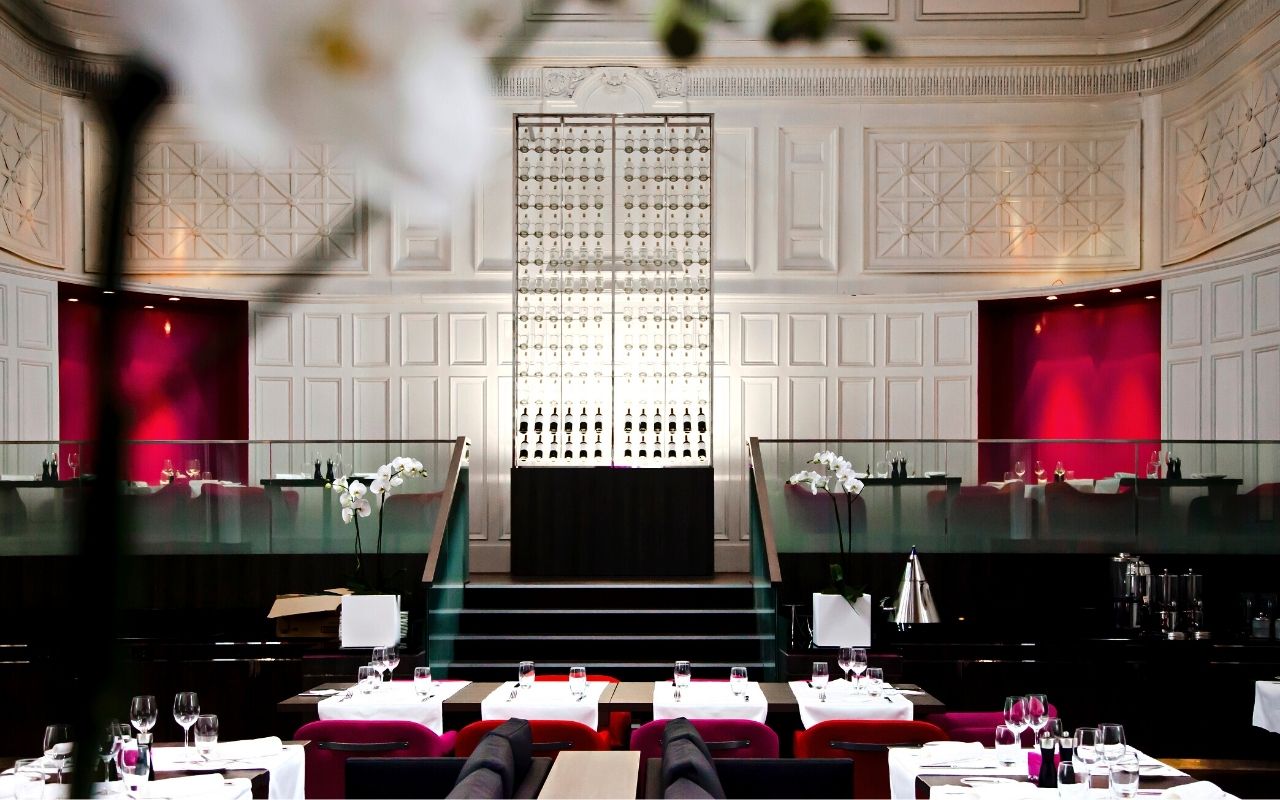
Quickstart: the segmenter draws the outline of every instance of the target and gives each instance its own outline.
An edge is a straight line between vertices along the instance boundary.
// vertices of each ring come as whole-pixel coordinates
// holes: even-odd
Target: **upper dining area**
[[[1209,800],[1276,796],[1280,772],[1280,3],[1249,0],[0,0],[0,588],[0,680],[11,687],[0,731],[0,798],[747,797]]]

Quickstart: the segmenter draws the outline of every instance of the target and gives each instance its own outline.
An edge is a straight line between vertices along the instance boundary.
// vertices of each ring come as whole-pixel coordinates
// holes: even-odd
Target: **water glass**
[[[691,681],[691,663],[688,661],[676,661],[674,667],[673,680],[675,687],[679,690],[688,687]]]
[[[866,671],[866,676],[868,683],[867,692],[870,697],[879,697],[882,693],[884,681],[883,669],[875,667],[868,667]]]
[[[729,681],[731,689],[735,697],[742,695],[746,689],[747,683],[747,671],[746,667],[736,666],[731,668]]]
[[[156,723],[157,717],[157,707],[154,696],[147,695],[132,697],[130,708],[130,720],[135,729],[140,733],[148,733]]]
[[[189,730],[199,715],[200,711],[199,699],[195,692],[180,692],[175,695],[173,707],[173,714],[175,721],[183,728],[183,760],[189,759],[190,755],[188,745]]]
[[[381,682],[382,673],[381,668],[372,664],[371,665],[359,667],[357,677],[357,684],[361,693],[365,694],[369,694],[373,692]]]
[[[1085,797],[1089,787],[1090,778],[1088,770],[1080,770],[1070,761],[1062,761],[1057,768],[1058,796],[1064,800],[1077,800]]]
[[[41,759],[28,758],[16,760],[14,768],[14,784],[13,789],[15,800],[41,800],[44,792],[46,777],[41,765]]]
[[[1098,732],[1097,744],[1101,762],[1109,765],[1126,753],[1126,744],[1123,726],[1115,723],[1100,723],[1097,727]]]
[[[532,661],[520,661],[518,668],[518,684],[521,689],[529,689],[533,686],[536,676],[535,663]]]
[[[997,759],[1000,763],[1007,766],[1016,763],[1021,752],[1019,732],[1005,725],[997,725],[995,729],[994,746]]]
[[[423,701],[432,696],[434,689],[434,685],[432,680],[431,669],[429,666],[420,666],[414,668],[413,681],[415,691]]]
[[[861,648],[853,648],[851,670],[858,679],[858,690],[861,691],[861,683],[862,675],[866,672],[868,665],[867,653],[865,649]]]
[[[580,699],[586,695],[587,691],[587,675],[585,666],[575,666],[570,668],[568,680],[569,688],[570,692],[576,699]]]
[[[117,765],[129,797],[136,798],[142,797],[151,769],[151,756],[149,748],[140,745],[136,738],[130,738],[122,742],[121,749],[117,756]]]
[[[197,716],[193,727],[195,747],[201,758],[207,761],[211,758],[212,750],[218,739],[218,716],[205,714]]]
[[[1091,774],[1093,766],[1097,763],[1100,757],[1098,750],[1098,731],[1096,727],[1081,727],[1075,731],[1073,759],[1077,766],[1077,770],[1082,772],[1087,776]]]
[[[1109,789],[1112,798],[1132,798],[1137,794],[1139,785],[1139,763],[1136,754],[1132,752],[1124,752],[1109,761]]]
[[[828,665],[825,661],[820,662],[813,662],[812,666],[811,681],[811,686],[819,691],[819,698],[821,702],[826,702],[826,689],[829,678]]]

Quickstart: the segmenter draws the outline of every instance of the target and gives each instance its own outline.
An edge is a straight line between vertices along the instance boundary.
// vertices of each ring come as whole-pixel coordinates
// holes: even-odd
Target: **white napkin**
[[[303,479],[307,476],[301,473],[277,473],[273,476],[278,480],[297,479]]]
[[[653,694],[653,716],[654,720],[684,717],[691,719],[746,719],[764,723],[768,713],[768,705],[760,685],[754,681],[748,681],[743,696],[734,696],[728,681],[695,681],[682,690],[680,702],[675,700],[675,688],[669,680],[655,682]]]
[[[147,782],[142,795],[147,798],[182,798],[221,793],[224,787],[224,778],[220,773],[205,774],[179,777]]]
[[[28,475],[6,474],[0,474],[0,480],[5,481],[28,481],[38,479],[38,476]]]
[[[282,749],[283,744],[280,738],[273,736],[263,738],[223,742],[216,744],[211,755],[214,760],[241,760],[264,757],[274,755]]]
[[[1219,800],[1228,799],[1235,800],[1235,796],[1227,793],[1215,784],[1208,781],[1196,781],[1191,783],[1166,789],[1160,797],[1164,800]]]

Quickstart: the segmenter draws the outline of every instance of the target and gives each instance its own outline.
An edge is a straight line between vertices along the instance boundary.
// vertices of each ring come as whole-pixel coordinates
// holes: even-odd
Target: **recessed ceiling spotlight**
[[[147,310],[149,310],[154,309],[154,305],[144,305],[143,308]]]
[[[173,302],[177,302],[181,299],[177,297],[170,297],[169,296],[168,301]]]
[[[1058,299],[1058,295],[1050,295],[1046,297],[1046,300],[1050,301],[1054,301]]]
[[[1152,300],[1156,299],[1156,295],[1147,295],[1144,299]]]
[[[72,298],[67,298],[68,302],[73,302],[71,303],[79,302],[79,298],[71,297]]]
[[[103,290],[103,294],[110,295],[116,294],[114,290]]]
[[[1121,289],[1119,288],[1112,288],[1108,291],[1113,294],[1121,293]]]
[[[1073,306],[1077,308],[1081,308],[1084,307],[1084,303],[1074,303]]]

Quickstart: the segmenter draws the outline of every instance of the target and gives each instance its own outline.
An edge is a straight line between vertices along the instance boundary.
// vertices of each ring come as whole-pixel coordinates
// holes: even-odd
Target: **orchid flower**
[[[811,494],[816,495],[819,489],[827,489],[828,477],[814,471],[801,471],[791,476],[788,480],[789,484],[803,486],[809,490]]]

